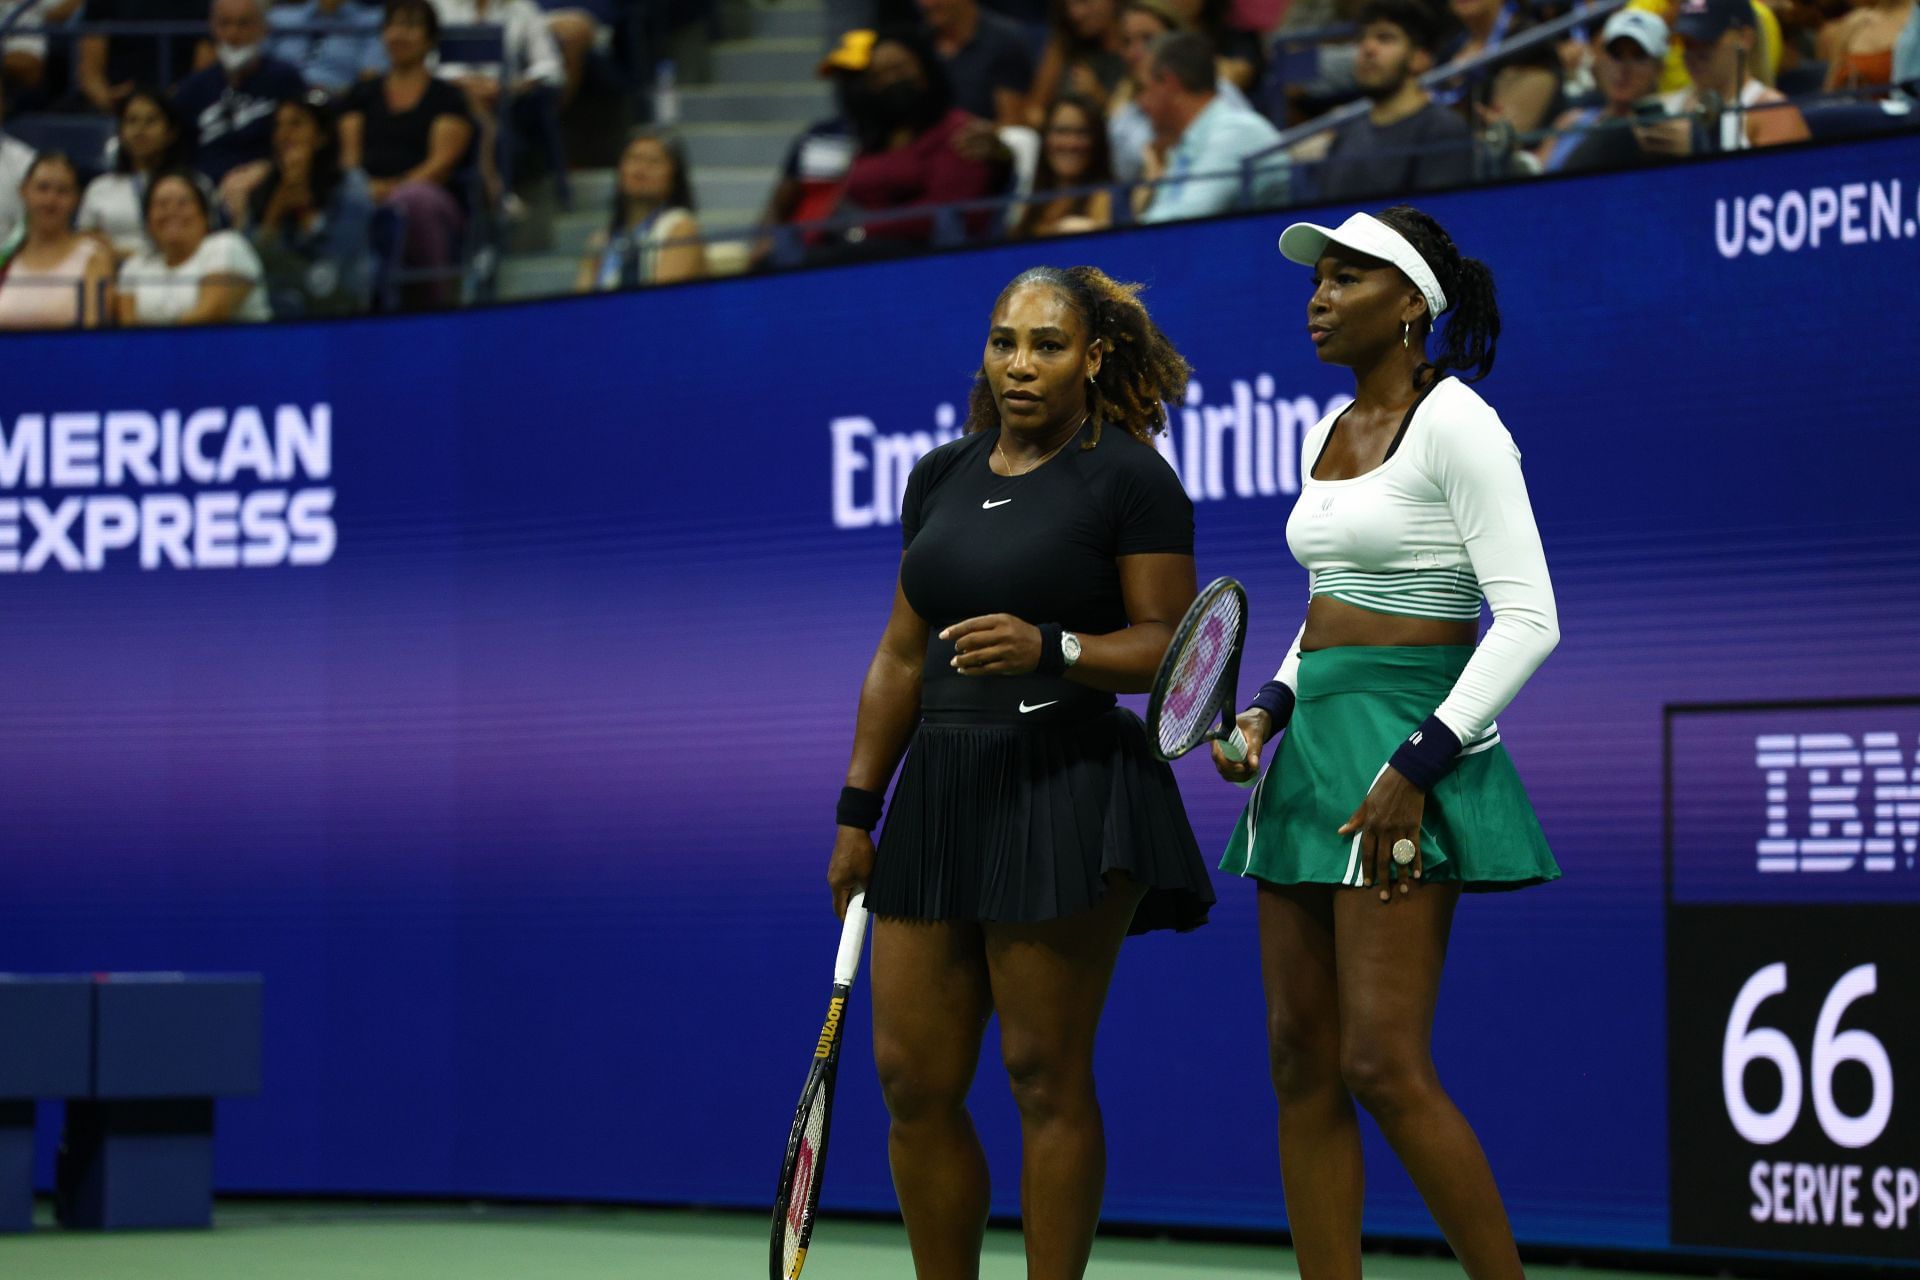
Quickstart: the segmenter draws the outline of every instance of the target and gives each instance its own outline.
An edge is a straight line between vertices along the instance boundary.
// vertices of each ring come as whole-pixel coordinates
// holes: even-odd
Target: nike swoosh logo
[[[1024,700],[1019,705],[1019,710],[1021,714],[1026,714],[1057,704],[1058,700],[1054,700],[1029,706]]]
[[[1013,499],[1000,499],[1002,500],[983,501],[982,509],[991,509],[1011,502]]]

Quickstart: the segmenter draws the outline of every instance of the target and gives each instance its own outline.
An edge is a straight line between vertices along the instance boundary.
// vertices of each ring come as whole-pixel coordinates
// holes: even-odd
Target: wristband
[[[1062,625],[1054,623],[1038,624],[1041,650],[1034,674],[1045,677],[1058,678],[1063,676],[1066,670],[1065,657],[1061,647]]]
[[[836,825],[853,827],[870,832],[880,821],[884,805],[884,792],[848,786],[842,789],[836,809]]]
[[[1278,679],[1265,683],[1250,704],[1250,708],[1264,711],[1269,715],[1274,731],[1284,728],[1289,722],[1296,704],[1296,692]]]
[[[1388,764],[1422,791],[1428,791],[1452,769],[1461,747],[1460,739],[1436,716],[1430,716],[1396,749]]]

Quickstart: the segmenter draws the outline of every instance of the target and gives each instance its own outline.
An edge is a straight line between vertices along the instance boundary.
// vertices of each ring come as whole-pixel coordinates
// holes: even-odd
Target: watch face
[[[1061,649],[1066,664],[1070,666],[1078,661],[1081,655],[1082,646],[1077,636],[1069,632],[1063,632],[1061,639]]]

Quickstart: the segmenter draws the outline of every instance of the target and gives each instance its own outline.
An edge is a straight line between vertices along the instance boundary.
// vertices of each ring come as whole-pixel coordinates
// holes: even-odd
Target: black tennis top
[[[954,644],[939,638],[940,629],[970,617],[1005,612],[1033,624],[1054,623],[1081,634],[1107,634],[1128,626],[1116,559],[1133,554],[1193,552],[1193,506],[1174,471],[1155,449],[1117,427],[1107,427],[1092,448],[1083,447],[1090,433],[1084,430],[1046,463],[1021,476],[999,476],[990,467],[998,430],[964,436],[926,453],[911,472],[900,512],[905,548],[900,577],[907,601],[931,626],[923,673],[922,708],[924,714],[958,713],[1033,722],[1076,718],[1113,705],[1114,696],[1058,677],[960,677],[950,666]]]

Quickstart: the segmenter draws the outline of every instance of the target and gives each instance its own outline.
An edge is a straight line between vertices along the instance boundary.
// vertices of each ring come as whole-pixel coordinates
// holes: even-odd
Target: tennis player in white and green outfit
[[[1452,917],[1462,891],[1513,889],[1560,875],[1494,720],[1558,642],[1557,609],[1517,450],[1495,411],[1469,386],[1491,371],[1500,326],[1491,274],[1427,215],[1403,206],[1350,218],[1337,229],[1295,223],[1280,237],[1281,254],[1315,272],[1307,325],[1321,361],[1354,369],[1355,401],[1317,424],[1303,441],[1300,495],[1286,526],[1290,550],[1312,575],[1308,614],[1277,674],[1238,721],[1252,748],[1243,764],[1214,755],[1222,776],[1245,783],[1270,754],[1220,866],[1255,881],[1286,1208],[1303,1280],[1359,1280],[1363,1172],[1356,1103],[1376,1119],[1472,1280],[1517,1280],[1523,1273],[1491,1169],[1469,1125],[1442,1088],[1430,1056],[1431,1025]],[[1479,637],[1482,602],[1491,605],[1493,624]]]

